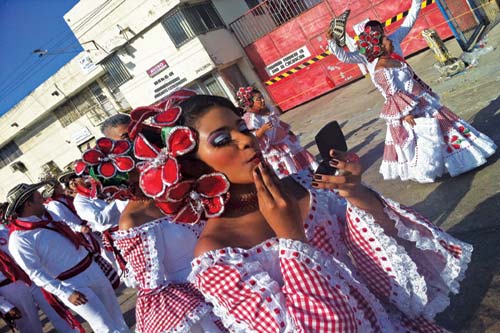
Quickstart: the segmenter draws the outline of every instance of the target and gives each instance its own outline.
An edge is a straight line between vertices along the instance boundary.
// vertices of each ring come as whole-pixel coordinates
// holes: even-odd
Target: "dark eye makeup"
[[[228,144],[232,141],[232,138],[230,132],[231,129],[227,128],[224,128],[217,130],[211,134],[208,138],[208,143],[215,147],[220,147],[224,146]],[[250,133],[250,131],[243,120],[238,125],[238,131],[242,133]]]

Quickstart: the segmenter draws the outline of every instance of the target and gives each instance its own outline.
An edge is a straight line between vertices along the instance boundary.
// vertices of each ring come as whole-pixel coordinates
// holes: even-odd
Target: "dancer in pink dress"
[[[277,110],[266,106],[265,101],[260,91],[252,87],[242,88],[238,90],[237,95],[239,104],[245,111],[243,118],[249,128],[261,141],[261,146],[264,159],[270,163],[278,177],[282,178],[298,172],[305,169],[316,170],[318,165],[312,154],[302,147],[297,137],[291,131],[290,125],[280,120]]]
[[[229,100],[216,96],[191,96],[177,106],[150,113],[151,123],[161,125],[164,139],[163,163],[156,163],[141,170],[142,186],[149,192],[155,192],[156,205],[178,223],[194,224],[207,219],[196,246],[190,279],[214,307],[214,311],[231,332],[446,332],[432,321],[449,303],[449,293],[456,293],[471,256],[472,247],[450,236],[417,213],[365,187],[360,183],[362,174],[359,159],[356,155],[336,152],[330,164],[343,171],[343,176],[312,175],[306,171],[280,180],[262,160],[258,142]],[[136,141],[136,147],[149,144],[143,138]]]

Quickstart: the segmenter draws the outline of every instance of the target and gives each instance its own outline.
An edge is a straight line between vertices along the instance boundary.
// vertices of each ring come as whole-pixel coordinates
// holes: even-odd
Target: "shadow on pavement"
[[[370,166],[374,164],[377,160],[383,156],[384,141],[382,141],[366,153],[362,154],[361,162],[364,170],[368,170]],[[368,145],[374,140],[381,131],[382,130],[376,130],[370,134],[360,143],[353,147],[349,149],[352,152],[359,154],[359,150]]]
[[[443,224],[451,213],[452,213],[463,198],[469,191],[475,175],[478,171],[496,162],[500,155],[498,148],[496,153],[488,159],[486,164],[462,175],[452,178],[448,176],[442,178],[438,187],[422,201],[414,205],[413,208],[418,211],[424,212],[435,224],[439,225]],[[478,130],[492,138],[499,147],[500,145],[500,137],[497,132],[500,127],[500,115],[494,115],[500,108],[500,97],[498,97],[487,106],[477,113],[470,123]]]
[[[362,125],[346,134],[345,135],[345,139],[347,140],[352,136],[354,135],[359,131],[373,124],[378,121],[379,121],[379,118],[374,118],[369,121],[363,124]],[[381,119],[380,121],[382,121]]]
[[[460,239],[473,245],[474,249],[471,262],[467,271],[465,280],[461,284],[460,293],[452,298],[450,307],[443,313],[437,317],[437,321],[444,326],[454,332],[483,332],[496,323],[500,317],[498,310],[500,299],[500,287],[494,288],[494,278],[500,271],[500,226],[499,222],[500,202],[500,193],[496,193],[476,206],[473,212],[466,216],[461,222],[450,228],[448,232]],[[499,150],[489,158],[486,165],[455,178],[443,178],[440,185],[422,201],[412,207],[418,211],[424,212],[438,225],[442,225],[469,191],[477,171],[496,162],[500,155]],[[500,97],[498,97],[487,106],[476,114],[471,123],[475,128],[484,133],[494,140],[496,144],[500,146],[500,138],[498,130],[500,126],[500,116],[495,114],[500,108]],[[488,291],[493,295],[487,295]]]
[[[500,301],[500,287],[493,288],[494,278],[500,271],[500,253],[499,249],[500,239],[500,225],[498,221],[498,213],[500,209],[500,193],[497,193],[476,206],[475,210],[464,218],[462,222],[448,230],[449,233],[458,238],[473,245],[474,249],[471,262],[466,273],[466,277],[461,284],[460,293],[452,297],[450,306],[445,312],[438,316],[437,322],[454,332],[484,332],[488,327],[496,322],[500,316],[497,309]],[[484,216],[491,216],[490,221],[484,221]],[[486,303],[481,311],[477,313],[482,303]],[[489,291],[488,300],[482,302]]]

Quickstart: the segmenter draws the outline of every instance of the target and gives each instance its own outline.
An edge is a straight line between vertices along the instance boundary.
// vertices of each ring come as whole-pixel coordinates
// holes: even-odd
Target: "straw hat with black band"
[[[44,186],[41,194],[45,201],[46,200],[54,195],[54,194],[56,186],[58,183],[56,179],[50,179],[46,181],[46,185]]]
[[[70,179],[76,178],[80,178],[79,177],[73,170],[69,170],[60,174],[57,178],[58,182],[66,184],[69,183]]]
[[[49,183],[45,181],[46,182],[42,182],[34,184],[28,184],[22,183],[16,186],[9,191],[7,195],[7,199],[8,205],[5,214],[5,218],[9,217],[13,215],[17,208],[27,201],[35,191]]]

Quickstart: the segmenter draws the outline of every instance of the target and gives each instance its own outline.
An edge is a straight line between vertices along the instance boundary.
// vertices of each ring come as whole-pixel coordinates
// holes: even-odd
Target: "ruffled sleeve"
[[[392,70],[384,68],[376,71],[373,75],[374,82],[383,94],[386,100],[379,117],[387,121],[396,121],[410,114],[413,109],[418,105],[418,101],[416,97],[395,86]]]
[[[243,115],[243,119],[250,130],[256,130],[262,127],[266,122],[264,118],[263,117],[250,112],[247,112]]]
[[[271,239],[249,250],[226,248],[208,252],[193,261],[193,269],[190,279],[214,307],[214,313],[220,317],[227,328],[232,332],[320,332],[392,331],[383,310],[376,300],[355,281],[345,266],[307,244],[297,241],[282,239]],[[272,268],[279,270],[273,272]]]
[[[161,274],[160,260],[158,251],[156,247],[156,241],[157,237],[156,233],[159,233],[159,225],[160,221],[154,221],[132,229],[115,231],[112,235],[115,245],[119,250],[126,262],[126,268],[125,273],[129,280],[133,280],[140,289],[153,289],[157,288],[165,283],[164,274]]]
[[[430,221],[412,210],[380,196],[385,208],[386,215],[394,222],[398,234],[395,238],[388,236],[371,215],[348,203],[345,232],[346,244],[360,273],[370,289],[376,296],[395,305],[398,309],[410,318],[422,317],[431,320],[449,305],[449,293],[458,294],[459,282],[464,278],[464,273],[471,258],[472,246],[456,239],[431,223]]]

